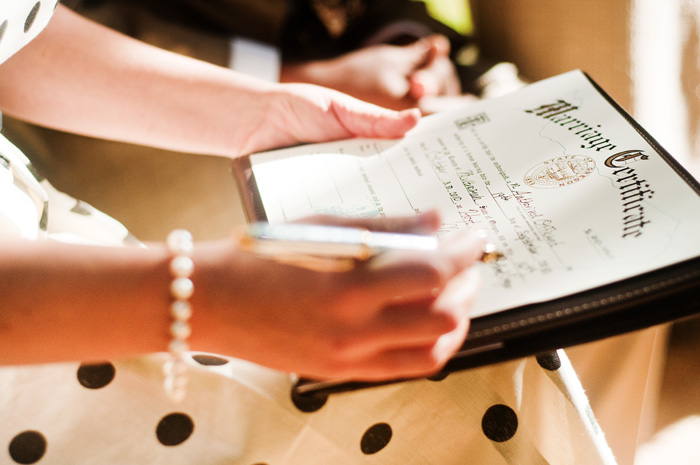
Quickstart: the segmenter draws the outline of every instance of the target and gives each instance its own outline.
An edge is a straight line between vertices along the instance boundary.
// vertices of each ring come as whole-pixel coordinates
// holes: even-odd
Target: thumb
[[[406,46],[406,51],[410,53],[412,58],[411,61],[414,70],[420,69],[429,66],[435,59],[441,51],[441,42],[434,36],[429,36],[418,40],[412,44]]]
[[[417,101],[425,97],[434,97],[439,95],[440,86],[436,77],[430,72],[426,70],[418,70],[409,77],[409,96],[413,99]]]
[[[420,39],[406,47],[412,47],[414,70],[422,69],[431,66],[436,59],[449,57],[450,51],[450,43],[448,38],[440,34],[434,34]]]
[[[429,43],[433,53],[434,53],[434,58],[439,57],[448,57],[450,53],[450,44],[449,40],[446,36],[439,34],[435,34],[425,38]]]
[[[450,48],[449,40],[444,35],[434,34],[418,41],[413,45],[416,49],[416,58],[420,52],[420,61],[416,61],[414,71],[409,77],[409,91],[408,95],[415,100],[419,100],[425,97],[432,97],[440,94],[440,84],[438,80],[429,70],[430,66],[439,58],[442,59],[449,56]]]
[[[353,136],[358,137],[381,138],[399,138],[416,125],[421,115],[419,110],[415,108],[401,111],[394,111],[348,97],[343,99],[338,99],[331,102],[331,110],[346,130]]]

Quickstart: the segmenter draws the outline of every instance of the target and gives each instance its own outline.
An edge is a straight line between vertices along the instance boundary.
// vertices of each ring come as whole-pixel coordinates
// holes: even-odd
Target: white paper
[[[575,71],[532,85],[507,97],[480,102],[426,118],[402,140],[354,140],[296,147],[251,156],[252,167],[269,222],[280,222],[319,213],[356,217],[398,216],[438,209],[444,218],[440,236],[463,228],[484,229],[506,258],[484,266],[484,286],[471,314],[475,317],[526,304],[548,300],[632,276],[700,255],[700,198],[615,109],[598,93],[582,73]]]

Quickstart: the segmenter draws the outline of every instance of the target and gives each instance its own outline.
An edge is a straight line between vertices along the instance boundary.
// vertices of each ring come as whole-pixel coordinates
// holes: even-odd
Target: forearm
[[[166,350],[169,338],[168,331],[169,286],[168,255],[161,246],[150,250],[66,245],[57,243],[9,242],[5,241],[0,252],[0,364],[35,363],[53,361],[103,359]]]
[[[9,114],[46,126],[87,135],[197,153],[206,153],[233,156],[245,151],[251,136],[262,124],[262,119],[268,112],[266,96],[273,87],[222,68],[149,46],[84,19],[59,5],[53,20],[37,39],[0,67],[0,107]]]
[[[169,268],[171,257],[163,244],[153,244],[148,248],[103,247],[4,239],[0,250],[0,365],[111,359],[167,350],[171,337],[169,330],[171,324],[170,307],[173,300],[170,290],[172,276]],[[256,360],[265,351],[270,339],[266,311],[288,292],[298,292],[298,285],[286,285],[291,271],[297,278],[305,273],[286,266],[279,266],[239,250],[234,241],[198,242],[191,256],[196,267],[192,276],[195,290],[190,300],[193,310],[191,321],[193,332],[188,341],[192,350],[214,352]],[[296,331],[288,331],[291,338],[296,337]]]

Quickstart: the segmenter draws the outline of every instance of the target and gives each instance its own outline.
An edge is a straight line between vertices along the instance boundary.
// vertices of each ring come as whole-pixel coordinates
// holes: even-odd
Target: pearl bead
[[[177,339],[173,339],[169,345],[169,350],[173,355],[177,356],[181,356],[185,352],[189,350],[188,344],[183,340]]]
[[[188,338],[191,333],[191,329],[189,325],[184,321],[176,321],[172,323],[170,330],[172,336],[178,339],[184,340]]]
[[[181,403],[184,399],[186,394],[187,380],[186,376],[170,376],[165,379],[164,384],[164,388],[168,397],[175,403]]]
[[[171,284],[171,292],[173,296],[177,299],[181,300],[185,300],[191,297],[194,291],[194,287],[192,281],[188,278],[181,277],[173,280]]]
[[[191,306],[188,301],[180,300],[175,300],[171,305],[171,315],[175,320],[186,321],[190,319],[192,312]]]
[[[193,239],[191,234],[185,230],[173,230],[168,236],[166,240],[166,244],[170,252],[175,255],[189,255],[193,249]]]
[[[165,363],[163,367],[163,371],[164,375],[169,376],[181,376],[187,374],[187,366],[183,359],[171,359]]]
[[[170,327],[170,332],[173,338],[168,347],[171,354],[171,360],[164,365],[163,370],[165,375],[164,386],[167,395],[175,402],[180,402],[184,399],[187,385],[187,367],[183,357],[190,347],[185,340],[191,335],[191,327],[187,322],[191,316],[192,310],[188,300],[192,296],[194,289],[193,282],[188,278],[192,275],[195,265],[189,256],[192,252],[194,247],[192,235],[186,230],[175,230],[166,238],[166,246],[172,257],[169,264],[169,268],[173,279],[170,286],[171,293],[175,300],[171,303],[170,310],[171,315],[174,320]]]
[[[190,277],[194,269],[194,264],[191,258],[183,255],[180,255],[173,258],[170,263],[170,271],[174,277]]]

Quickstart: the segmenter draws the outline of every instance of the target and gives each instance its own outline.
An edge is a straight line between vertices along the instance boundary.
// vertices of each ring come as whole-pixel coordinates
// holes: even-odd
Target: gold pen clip
[[[504,254],[497,250],[496,246],[492,243],[486,243],[483,247],[483,251],[482,255],[479,260],[483,263],[487,263],[499,260],[505,257]]]

